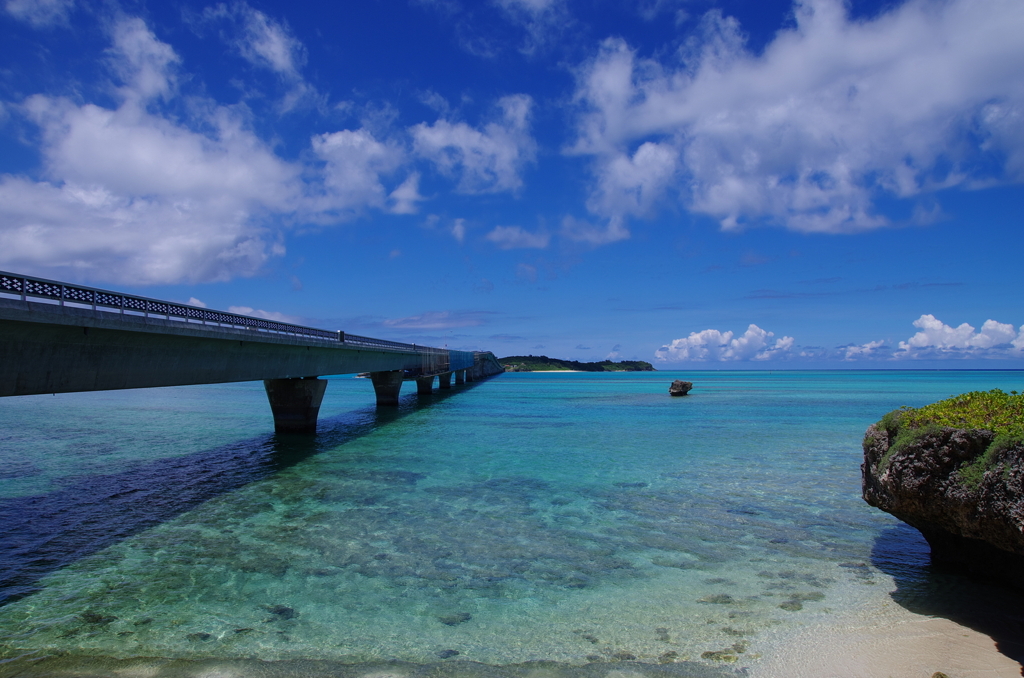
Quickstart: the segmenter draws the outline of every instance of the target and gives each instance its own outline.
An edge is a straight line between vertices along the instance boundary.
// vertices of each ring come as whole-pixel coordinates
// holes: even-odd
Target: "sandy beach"
[[[1023,675],[1021,664],[1001,653],[991,637],[948,619],[915,614],[890,601],[881,608],[864,609],[823,624],[812,624],[782,640],[778,652],[764,657],[751,665],[750,676],[773,678],[929,678],[939,671],[950,678],[1018,678]]]

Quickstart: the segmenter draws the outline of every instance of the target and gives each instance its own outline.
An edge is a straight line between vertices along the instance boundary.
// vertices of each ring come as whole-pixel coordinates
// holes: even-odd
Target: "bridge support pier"
[[[371,372],[370,377],[374,387],[376,396],[377,406],[397,406],[399,403],[399,396],[404,374],[402,370],[391,371]]]
[[[466,377],[466,370],[459,370],[454,372],[455,378],[455,384],[460,385],[464,384],[466,380],[465,375]]]
[[[451,389],[451,380],[452,372],[438,374],[439,389],[446,390]]]
[[[279,432],[315,433],[318,415],[327,384],[327,380],[311,377],[304,378],[276,379],[264,380],[265,388],[274,418],[275,430]]]
[[[417,389],[417,395],[428,395],[432,393],[434,377],[430,376],[431,377],[421,377],[416,379]]]

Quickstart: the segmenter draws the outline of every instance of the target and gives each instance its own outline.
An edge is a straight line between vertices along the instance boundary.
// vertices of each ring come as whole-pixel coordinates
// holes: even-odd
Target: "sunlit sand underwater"
[[[615,374],[509,374],[428,397],[406,396],[398,412],[376,412],[369,382],[351,378],[331,379],[317,438],[275,435],[260,383],[4,399],[0,404],[0,516],[3,530],[0,642],[0,676],[73,665],[78,674],[171,675],[200,667],[210,675],[254,675],[256,659],[267,675],[312,675],[362,667],[360,675],[414,675],[418,671],[512,675],[605,675],[617,665],[637,675],[730,676],[771,653],[793,632],[846,612],[890,604],[896,576],[926,576],[927,552],[918,534],[860,500],[861,439],[866,426],[899,405],[920,405],[961,391],[1021,387],[1020,372],[660,372]],[[666,388],[678,376],[696,383],[690,396],[670,399]]]

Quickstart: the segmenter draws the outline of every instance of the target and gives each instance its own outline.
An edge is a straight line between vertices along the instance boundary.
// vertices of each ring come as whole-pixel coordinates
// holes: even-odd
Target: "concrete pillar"
[[[403,380],[403,370],[391,371],[371,372],[370,377],[376,393],[377,406],[394,406],[398,405],[400,391]]]
[[[464,384],[466,380],[466,370],[462,369],[464,370],[459,370],[455,372],[455,384],[458,385]]]
[[[451,380],[452,372],[446,372],[438,375],[439,389],[446,390],[451,389]]]
[[[315,433],[316,429],[318,414],[327,385],[327,380],[312,377],[300,378],[263,380],[273,415],[276,432]]]
[[[428,377],[421,377],[416,379],[417,389],[417,395],[428,395],[432,393],[434,378],[435,377],[432,376]]]

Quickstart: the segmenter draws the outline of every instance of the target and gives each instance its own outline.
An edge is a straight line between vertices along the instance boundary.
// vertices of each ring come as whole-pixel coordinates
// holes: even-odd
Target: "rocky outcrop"
[[[1019,442],[1008,445],[992,444],[995,438],[991,431],[933,426],[927,429],[900,432],[871,425],[864,438],[863,497],[868,503],[889,513],[921,531],[930,544],[933,561],[950,565],[1024,589],[1024,446]]]
[[[669,394],[672,396],[680,396],[687,395],[689,391],[693,388],[692,382],[680,380],[677,379],[673,381],[669,388]]]

